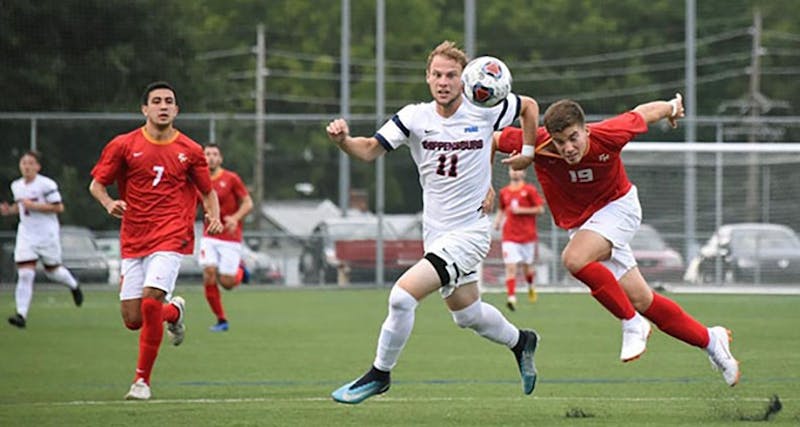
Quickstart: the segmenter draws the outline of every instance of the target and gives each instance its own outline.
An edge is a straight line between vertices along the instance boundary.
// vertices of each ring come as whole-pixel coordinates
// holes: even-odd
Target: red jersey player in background
[[[206,160],[201,146],[172,126],[179,110],[174,89],[167,82],[154,82],[146,87],[141,100],[141,111],[146,119],[145,126],[115,137],[107,144],[91,173],[90,192],[109,214],[121,219],[120,237],[122,258],[120,291],[121,313],[125,326],[132,330],[140,330],[138,359],[134,381],[125,399],[146,400],[151,397],[150,376],[162,340],[165,320],[172,344],[179,345],[184,339],[185,300],[178,296],[165,303],[172,295],[183,255],[192,253],[194,246],[194,223],[196,192],[201,191],[209,223],[207,230],[212,234],[222,231],[216,194],[213,190]],[[113,199],[106,189],[116,181],[120,199]]]
[[[535,273],[534,266],[535,261],[538,257],[538,241],[536,221],[536,216],[544,212],[544,204],[535,186],[525,181],[525,170],[515,170],[509,166],[509,184],[501,189],[499,195],[499,209],[494,221],[494,228],[499,230],[502,223],[502,254],[505,267],[505,281],[507,293],[507,307],[514,312],[516,308],[516,288],[517,266],[521,263],[524,276],[528,286],[528,298],[530,302],[536,302],[536,294],[534,284]]]
[[[644,353],[651,328],[647,318],[666,333],[690,345],[706,350],[714,367],[720,370],[726,383],[731,386],[737,385],[740,374],[738,363],[730,352],[731,332],[723,327],[706,327],[687,313],[674,301],[652,291],[638,269],[629,243],[640,226],[641,210],[636,187],[629,181],[620,157],[622,148],[637,135],[647,132],[649,125],[666,118],[674,128],[684,113],[681,95],[667,101],[655,101],[639,105],[631,111],[597,123],[586,124],[584,112],[576,102],[568,100],[558,101],[549,107],[544,116],[544,129],[539,128],[534,156],[519,154],[512,156],[515,165],[532,161],[556,225],[569,231],[570,240],[562,253],[562,261],[571,274],[589,287],[594,298],[622,322],[623,339],[620,357],[623,362],[635,360]],[[501,152],[519,152],[522,144],[521,131],[507,128],[501,133],[495,133],[496,145]]]
[[[206,227],[200,244],[199,263],[203,268],[204,287],[206,300],[217,319],[217,323],[209,329],[215,332],[227,331],[229,327],[222,303],[217,282],[228,291],[241,283],[244,275],[244,267],[241,263],[242,229],[242,219],[253,209],[253,201],[240,177],[235,173],[221,167],[223,159],[219,146],[212,143],[204,145],[204,153],[210,170],[212,184],[219,201],[220,215],[225,229],[222,233],[211,235],[206,228],[209,224],[207,218],[205,223]]]

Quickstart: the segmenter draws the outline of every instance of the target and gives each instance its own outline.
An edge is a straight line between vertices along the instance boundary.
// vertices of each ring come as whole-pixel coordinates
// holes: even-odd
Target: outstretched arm
[[[354,137],[349,135],[349,127],[347,123],[344,119],[337,119],[327,124],[326,131],[329,138],[343,151],[349,155],[364,161],[371,161],[375,159],[387,151],[381,145],[375,137]]]
[[[539,111],[538,105],[534,99],[526,96],[521,96],[520,124],[523,131],[523,145],[520,153],[512,156],[503,160],[502,163],[510,165],[514,170],[524,170],[533,162],[538,125]]]
[[[673,128],[677,127],[677,119],[684,117],[685,113],[681,93],[676,93],[675,97],[668,101],[654,101],[639,105],[632,110],[640,114],[648,125],[659,121],[663,119],[668,119],[669,123]]]

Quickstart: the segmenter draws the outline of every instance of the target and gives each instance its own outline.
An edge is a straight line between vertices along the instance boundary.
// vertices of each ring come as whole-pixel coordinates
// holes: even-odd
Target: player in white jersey
[[[45,269],[45,273],[50,279],[68,286],[71,290],[74,302],[78,307],[82,304],[83,296],[76,280],[72,275],[61,263],[60,227],[57,215],[64,210],[57,184],[53,180],[38,173],[41,168],[38,152],[28,151],[20,157],[19,166],[22,177],[12,182],[11,187],[14,199],[14,205],[4,202],[0,203],[0,213],[4,216],[19,214],[19,219],[14,256],[18,277],[15,294],[16,306],[16,313],[7,319],[9,323],[19,328],[24,328],[32,298],[36,262],[41,259]]]
[[[329,123],[326,130],[330,139],[349,155],[365,161],[370,161],[402,145],[407,145],[418,169],[423,195],[423,218],[424,256],[397,280],[389,294],[389,312],[381,328],[373,365],[366,374],[332,392],[332,398],[338,402],[354,404],[390,389],[390,375],[411,332],[418,302],[438,289],[456,324],[511,349],[517,361],[525,394],[532,393],[537,378],[533,358],[539,339],[535,331],[515,328],[494,306],[481,301],[476,279],[477,266],[489,251],[491,222],[488,217],[491,171],[490,163],[492,132],[510,124],[519,116],[529,144],[535,143],[539,107],[532,98],[510,94],[505,101],[493,108],[480,108],[469,103],[462,95],[461,73],[467,62],[466,55],[450,41],[438,45],[428,56],[426,78],[433,102],[405,106],[372,137],[352,137],[345,119],[338,119]]]

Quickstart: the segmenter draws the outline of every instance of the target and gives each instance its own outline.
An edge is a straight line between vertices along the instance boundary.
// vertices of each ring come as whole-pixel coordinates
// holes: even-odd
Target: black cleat
[[[16,312],[15,315],[9,317],[8,319],[8,323],[18,328],[23,329],[26,327],[26,319]]]
[[[83,294],[79,286],[74,289],[71,289],[73,300],[76,306],[80,307],[82,305],[83,299]]]

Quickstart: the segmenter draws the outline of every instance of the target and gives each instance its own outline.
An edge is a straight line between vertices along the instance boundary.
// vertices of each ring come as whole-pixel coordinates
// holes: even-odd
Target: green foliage
[[[710,367],[705,353],[654,330],[647,353],[639,360],[624,365],[618,361],[620,325],[586,294],[542,294],[535,305],[522,304],[508,318],[517,325],[537,328],[543,339],[536,358],[541,377],[533,396],[522,395],[513,357],[507,349],[456,327],[439,298],[434,294],[418,307],[414,331],[393,374],[393,386],[388,393],[353,407],[335,404],[328,393],[366,370],[373,358],[378,326],[385,316],[388,290],[327,290],[270,291],[257,287],[244,287],[223,296],[232,330],[217,335],[205,329],[215,321],[205,302],[201,286],[178,286],[187,303],[187,340],[178,348],[163,342],[152,378],[153,402],[124,402],[136,363],[138,334],[125,330],[119,318],[117,292],[105,286],[87,291],[84,306],[76,309],[64,288],[37,288],[26,331],[4,325],[0,329],[0,355],[7,363],[0,364],[0,424],[5,425],[237,425],[363,425],[404,426],[573,425],[586,423],[593,426],[685,425],[726,426],[763,413],[770,397],[776,393],[786,405],[769,425],[797,425],[800,373],[797,296],[671,295],[702,322],[718,322],[734,330],[732,350],[740,361],[744,373],[740,384],[730,389]],[[502,307],[502,294],[485,295],[487,301]],[[6,286],[0,294],[7,303],[14,293]]]
[[[318,114],[332,118],[340,114],[340,1],[302,2],[287,0],[193,0],[157,1],[44,0],[33,2],[0,0],[0,111],[81,111],[138,112],[138,96],[147,81],[169,79],[177,87],[182,112],[252,113],[254,109],[254,81],[256,26],[265,25],[267,53],[266,113]],[[649,99],[664,98],[683,88],[684,2],[624,0],[615,1],[557,0],[538,2],[518,0],[478,0],[476,53],[502,56],[512,67],[516,92],[537,97],[543,109],[558,97],[579,98],[588,113],[616,114]],[[697,1],[698,115],[717,114],[722,102],[742,98],[747,92],[751,37],[745,31],[752,23],[753,5],[760,6],[764,19],[762,67],[777,74],[765,74],[760,90],[771,99],[788,101],[793,109],[772,112],[795,114],[800,101],[800,80],[797,76],[797,55],[792,53],[800,26],[794,0],[728,2],[720,0]],[[431,99],[424,78],[425,57],[431,48],[446,38],[464,45],[464,0],[386,1],[386,117],[407,103]],[[267,123],[267,137],[270,150],[266,153],[267,199],[294,198],[293,183],[311,181],[319,191],[312,197],[338,199],[338,152],[323,133],[323,122]],[[375,113],[375,1],[351,0],[351,114]],[[112,135],[128,130],[115,124],[102,124],[74,139],[73,131],[42,133],[40,145],[85,177],[100,148]],[[227,165],[252,182],[253,125],[239,120],[219,126],[218,142],[225,143]],[[420,192],[406,156],[392,153],[400,172],[387,175],[388,212],[407,212],[419,208]],[[11,131],[0,121],[0,149],[27,141],[27,130],[14,124]],[[374,174],[371,164],[353,166],[354,186],[370,187]],[[353,124],[360,134],[371,135],[376,126],[375,119]],[[179,127],[200,142],[206,140],[207,131],[189,128]],[[104,221],[94,209],[82,218],[95,225]],[[739,31],[715,43],[703,43],[704,38]],[[679,130],[658,138],[681,140],[684,134]],[[13,169],[0,164],[0,177],[8,179]],[[608,56],[637,50],[641,52],[609,61]],[[714,138],[713,130],[699,129],[700,138]],[[790,131],[787,135],[796,139],[800,130]]]

